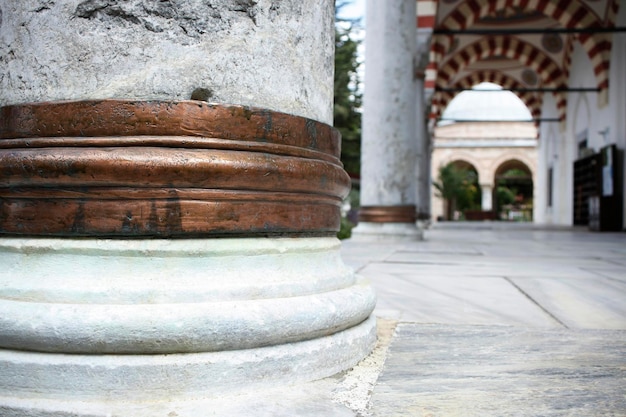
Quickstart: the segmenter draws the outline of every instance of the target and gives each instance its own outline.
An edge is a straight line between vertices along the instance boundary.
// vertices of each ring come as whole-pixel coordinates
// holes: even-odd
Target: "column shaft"
[[[482,211],[489,211],[493,210],[493,186],[490,184],[481,184],[482,195],[481,202],[481,207]]]
[[[417,215],[418,221],[422,222],[425,226],[430,222],[431,216],[430,202],[431,188],[431,146],[426,124],[426,111],[424,100],[424,81],[423,72],[418,75],[416,82],[416,100],[417,104],[416,117],[416,129],[419,153],[418,161],[417,200]]]
[[[361,208],[359,225],[354,231],[354,237],[369,235],[391,235],[417,238],[421,235],[415,226],[416,214],[417,173],[416,168],[418,153],[415,122],[416,112],[414,58],[416,51],[416,3],[412,0],[375,1],[369,0],[367,4],[366,58],[361,171]],[[386,208],[390,212],[386,215],[382,215]]]

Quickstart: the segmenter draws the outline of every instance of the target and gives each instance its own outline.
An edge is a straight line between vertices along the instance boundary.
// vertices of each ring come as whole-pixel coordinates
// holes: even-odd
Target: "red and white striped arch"
[[[444,88],[449,86],[453,81],[454,76],[462,70],[477,61],[494,56],[502,56],[516,60],[523,65],[533,69],[539,76],[542,86],[554,88],[565,87],[566,79],[562,70],[550,57],[534,46],[515,37],[505,36],[483,38],[467,46],[453,55],[442,67],[439,71],[436,86]],[[555,93],[559,117],[564,121],[566,108],[566,95],[562,93]]]
[[[437,1],[435,0],[416,0],[416,23],[418,28],[428,28],[433,29],[436,23]]]
[[[486,70],[474,72],[458,80],[452,87],[469,89],[482,82],[491,82],[499,85],[506,89],[520,89],[525,88],[525,85],[516,79],[500,71]],[[533,118],[537,119],[541,117],[541,112],[542,102],[541,95],[533,92],[517,92],[515,93],[528,108]],[[432,101],[437,100],[436,108],[434,104],[433,109],[437,112],[434,117],[439,118],[452,99],[456,96],[457,92],[438,92]]]
[[[465,0],[456,7],[440,24],[440,28],[445,29],[461,30],[470,27],[479,19],[489,14],[507,7],[518,7],[523,10],[530,11],[538,11],[560,23],[564,28],[588,28],[614,25],[615,18],[619,7],[619,0],[613,0],[607,14],[607,20],[603,21],[590,9],[583,3],[577,0]],[[607,97],[610,52],[611,44],[609,35],[603,34],[579,34],[579,40],[586,51],[593,65],[598,87],[602,89],[601,100],[605,102],[602,97]],[[449,48],[453,38],[449,36],[439,36],[437,40],[432,43],[429,67],[430,71],[427,71],[426,87],[435,85],[438,67],[446,52]]]
[[[509,7],[515,7],[525,11],[537,11],[559,22],[562,26],[567,28],[582,27],[592,27],[600,24],[600,20],[596,14],[582,2],[577,0],[465,0],[448,15],[441,23],[440,28],[461,30],[471,26],[478,20],[486,16]]]
[[[436,24],[436,19],[438,0],[416,0],[416,24],[418,29],[427,29],[431,31]],[[424,71],[425,88],[431,89],[435,86],[433,81],[429,87],[429,80],[434,80],[436,77],[436,70],[433,74],[430,62],[432,58],[432,54],[430,54],[428,63],[426,69],[420,68],[420,71]]]

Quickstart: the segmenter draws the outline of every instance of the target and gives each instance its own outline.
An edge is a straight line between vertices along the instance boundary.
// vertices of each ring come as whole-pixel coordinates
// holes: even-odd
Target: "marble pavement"
[[[343,258],[362,275],[371,280],[378,294],[376,315],[393,330],[380,373],[367,403],[355,411],[358,416],[626,416],[626,233],[592,233],[582,229],[542,229],[531,225],[491,223],[449,223],[436,225],[426,232],[425,242],[372,244],[353,241],[344,241]]]

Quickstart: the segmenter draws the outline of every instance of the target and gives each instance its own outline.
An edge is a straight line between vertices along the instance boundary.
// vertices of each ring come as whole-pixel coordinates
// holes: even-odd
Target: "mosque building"
[[[461,92],[448,106],[441,120],[434,130],[431,177],[438,183],[441,169],[450,164],[461,169],[468,169],[472,176],[468,191],[472,200],[464,203],[465,207],[458,207],[454,217],[469,220],[516,220],[531,221],[533,217],[534,180],[536,176],[537,160],[537,129],[526,106],[512,93],[492,83],[481,83],[473,90]],[[451,218],[446,211],[448,202],[441,198],[433,187],[431,212],[434,219],[442,220]]]
[[[532,183],[532,199],[522,195],[526,206],[521,212],[514,210],[511,218],[525,217],[539,224],[566,226],[585,225],[595,230],[624,230],[624,150],[626,142],[626,9],[616,0],[577,0],[565,2],[542,0],[418,0],[415,6],[412,1],[367,2],[367,14],[378,17],[367,22],[360,222],[354,235],[402,234],[411,238],[421,238],[420,221],[428,222],[442,216],[443,208],[435,199],[431,185],[441,164],[456,163],[476,171],[480,197],[477,216],[502,218],[497,206],[498,185],[508,171],[525,174]],[[527,108],[525,120],[530,120],[530,127],[511,125],[502,133],[503,116],[507,105],[498,101],[498,93],[492,92],[486,103],[470,99],[460,108],[452,108],[454,98],[484,81],[494,83],[516,95]],[[444,126],[445,119],[466,119],[490,133],[478,134],[465,123]],[[514,151],[506,154],[503,141],[509,141]],[[417,18],[405,20],[414,11]]]

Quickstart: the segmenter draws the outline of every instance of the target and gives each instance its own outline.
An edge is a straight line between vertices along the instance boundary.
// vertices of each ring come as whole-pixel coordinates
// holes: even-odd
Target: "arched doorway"
[[[438,171],[437,179],[433,183],[437,191],[437,197],[442,198],[444,205],[444,220],[460,220],[465,218],[464,212],[468,211],[480,209],[481,203],[481,194],[478,179],[478,171],[474,165],[466,161],[460,160],[456,160],[440,167]]]
[[[494,195],[495,207],[499,218],[503,220],[518,221],[532,221],[533,205],[533,184],[532,173],[529,167],[524,163],[518,160],[512,159],[501,164],[497,169],[495,173],[495,188]]]

